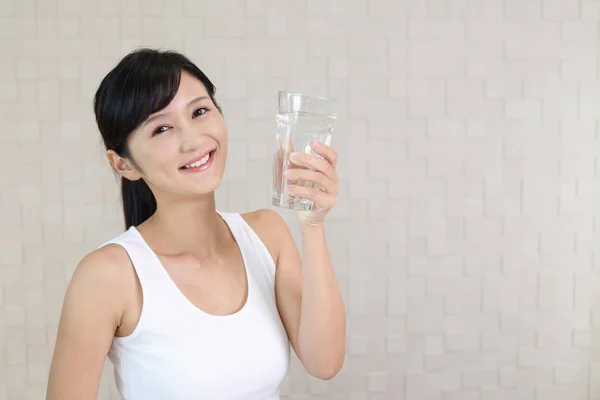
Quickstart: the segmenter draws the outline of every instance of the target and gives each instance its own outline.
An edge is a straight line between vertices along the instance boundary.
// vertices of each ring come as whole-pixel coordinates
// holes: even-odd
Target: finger
[[[319,158],[310,154],[297,152],[291,154],[290,157],[291,161],[298,166],[303,166],[309,168],[319,171],[326,175],[332,179],[336,178],[335,177],[335,172],[333,166],[327,160]]]
[[[294,148],[294,144],[291,136],[289,136],[287,137],[286,146],[286,151],[290,153],[295,151]]]
[[[336,196],[332,194],[314,188],[292,185],[286,186],[286,190],[290,195],[298,197],[305,199],[312,200],[318,208],[323,209],[329,209],[335,204]]]
[[[336,151],[331,147],[321,142],[315,141],[311,143],[312,149],[318,154],[327,160],[332,167],[335,168],[337,164],[338,156]]]
[[[281,145],[282,144],[278,144],[276,154],[276,162],[274,166],[273,165],[274,171],[274,177],[273,182],[274,188],[279,192],[282,188],[283,169],[284,163],[283,164],[284,158],[284,151]]]
[[[300,181],[306,181],[317,184],[319,188],[323,191],[333,194],[337,194],[339,190],[339,186],[337,182],[332,179],[324,174],[318,171],[303,169],[290,169],[285,172],[285,178],[289,180]]]

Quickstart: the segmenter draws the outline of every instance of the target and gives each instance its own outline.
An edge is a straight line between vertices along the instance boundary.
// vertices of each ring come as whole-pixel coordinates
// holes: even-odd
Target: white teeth
[[[185,168],[193,168],[197,167],[206,163],[210,157],[210,153],[208,154],[200,160],[196,162],[191,164],[185,165]]]

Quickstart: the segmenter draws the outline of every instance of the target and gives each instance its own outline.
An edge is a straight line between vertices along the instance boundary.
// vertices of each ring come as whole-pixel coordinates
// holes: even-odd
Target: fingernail
[[[293,160],[297,160],[299,158],[299,154],[295,152],[291,154],[290,157]]]
[[[291,170],[287,170],[287,172],[286,170],[284,176],[289,179],[290,178],[292,177],[293,172]]]

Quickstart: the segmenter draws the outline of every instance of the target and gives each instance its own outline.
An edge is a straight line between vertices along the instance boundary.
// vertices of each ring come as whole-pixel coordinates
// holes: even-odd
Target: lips
[[[210,169],[214,161],[216,150],[208,152],[205,156],[198,161],[194,162],[190,165],[179,168],[184,173],[202,173]]]
[[[188,166],[198,162],[208,157],[208,158],[212,157],[212,156],[216,149],[214,148],[200,154],[200,155],[186,162],[178,168],[182,169],[186,169],[186,166]]]

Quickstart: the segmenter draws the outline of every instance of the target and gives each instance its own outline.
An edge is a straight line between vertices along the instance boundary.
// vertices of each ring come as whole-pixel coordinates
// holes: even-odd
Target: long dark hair
[[[119,156],[127,158],[135,165],[130,153],[127,140],[130,134],[151,115],[166,107],[172,101],[178,90],[182,71],[184,71],[195,77],[203,83],[211,99],[220,112],[221,110],[214,98],[216,88],[206,75],[187,57],[175,51],[140,48],[126,55],[103,79],[94,97],[94,109],[96,121],[106,149],[115,151]],[[155,196],[144,180],[131,181],[121,176],[121,195],[126,229],[140,224],[153,215],[157,207]]]

